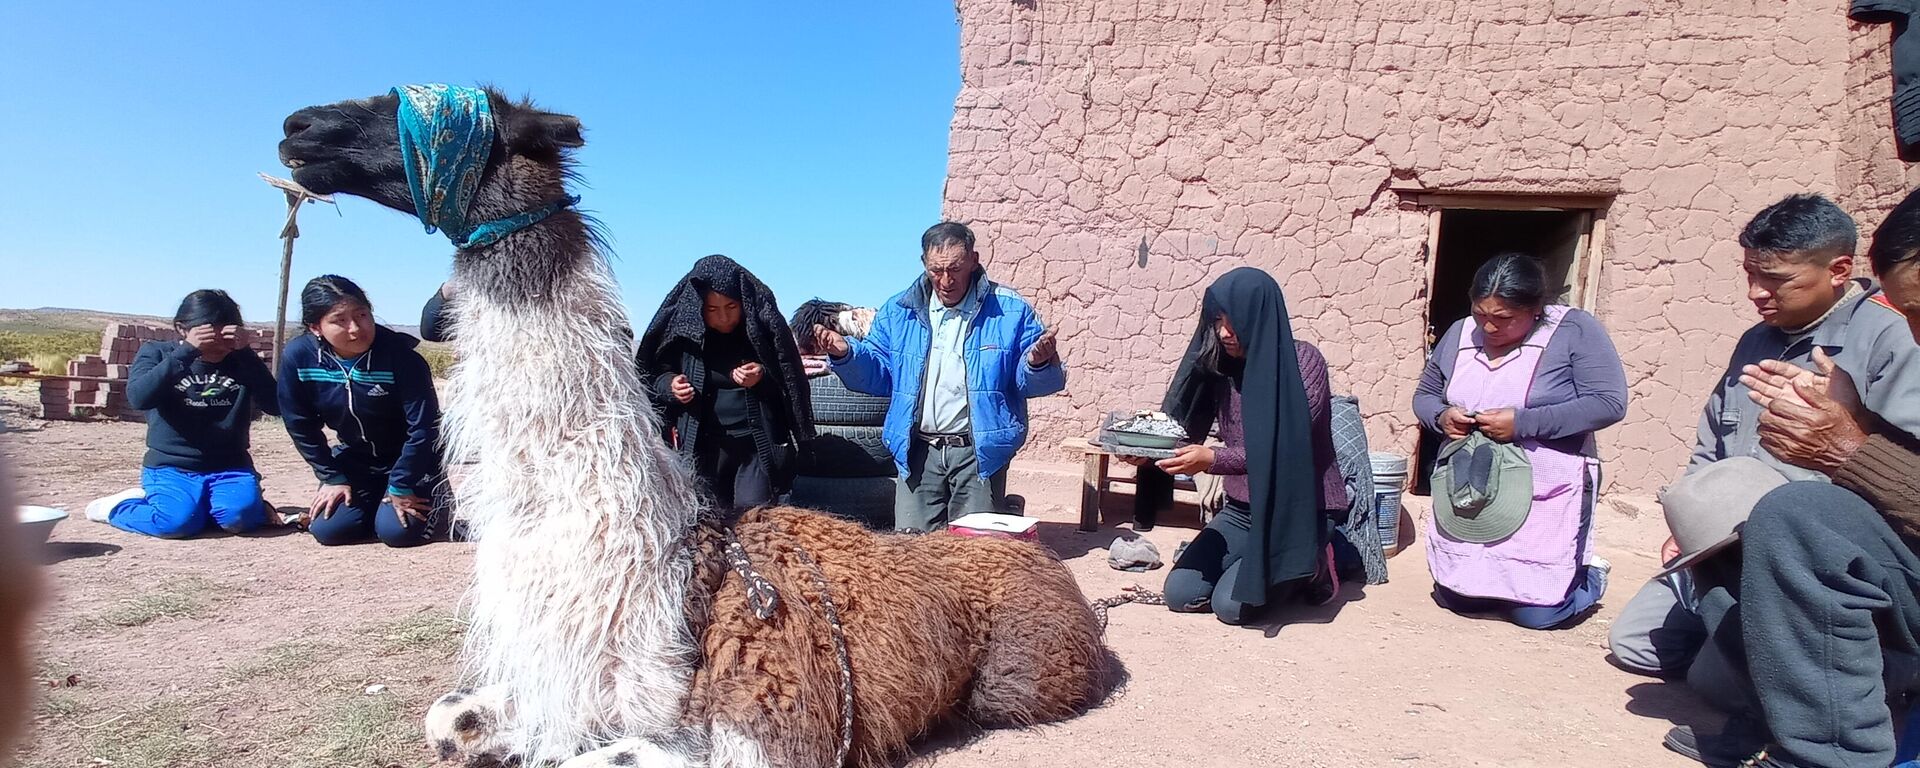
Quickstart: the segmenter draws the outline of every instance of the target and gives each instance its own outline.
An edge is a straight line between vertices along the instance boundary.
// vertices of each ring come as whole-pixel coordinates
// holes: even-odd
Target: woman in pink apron
[[[1427,552],[1436,603],[1460,613],[1494,613],[1524,627],[1542,629],[1566,625],[1596,604],[1604,593],[1609,563],[1592,553],[1592,512],[1599,471],[1593,433],[1624,418],[1628,388],[1618,354],[1598,320],[1582,310],[1546,303],[1549,292],[1542,266],[1526,254],[1506,253],[1491,259],[1476,272],[1469,291],[1473,315],[1454,324],[1438,343],[1427,364],[1414,399],[1415,414],[1424,425],[1455,440],[1477,430],[1495,441],[1520,445],[1532,465],[1533,500],[1525,521],[1509,537],[1478,544],[1453,538],[1428,516]]]

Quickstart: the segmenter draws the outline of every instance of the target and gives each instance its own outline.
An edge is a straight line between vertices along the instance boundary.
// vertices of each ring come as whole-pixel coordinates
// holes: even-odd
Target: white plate
[[[17,509],[16,515],[18,522],[23,524],[50,523],[68,518],[69,514],[65,511],[55,508],[40,506],[22,506]]]

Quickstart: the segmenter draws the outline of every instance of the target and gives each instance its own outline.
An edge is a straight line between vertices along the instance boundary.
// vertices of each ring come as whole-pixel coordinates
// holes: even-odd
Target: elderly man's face
[[[978,265],[978,255],[962,245],[953,244],[934,248],[923,254],[923,262],[936,295],[944,305],[950,307],[957,306],[965,297],[970,287],[971,278]]]
[[[1920,343],[1920,261],[1910,260],[1895,264],[1879,276],[1888,299],[1905,317],[1916,343]]]

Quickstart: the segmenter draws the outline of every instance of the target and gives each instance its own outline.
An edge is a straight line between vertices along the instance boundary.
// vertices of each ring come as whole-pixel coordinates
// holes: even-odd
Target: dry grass
[[[268,647],[260,656],[228,669],[228,677],[238,683],[265,678],[290,678],[342,654],[346,649],[334,643],[302,641],[281,642]]]
[[[389,766],[421,762],[424,751],[420,727],[408,716],[406,703],[394,694],[355,695],[339,702],[327,710],[315,727],[296,742],[290,764],[296,768],[342,768],[366,766]]]
[[[78,696],[67,691],[56,689],[46,689],[38,699],[35,709],[35,720],[46,722],[61,722],[73,719],[85,710],[85,706]]]
[[[171,768],[213,765],[214,750],[209,731],[195,726],[189,701],[179,698],[167,698],[113,720],[76,726],[86,732],[86,750],[94,763],[119,768]]]
[[[442,658],[450,656],[458,651],[466,625],[447,611],[429,610],[396,621],[372,625],[364,632],[379,641],[383,655],[390,655],[413,652],[426,653]]]
[[[439,379],[445,379],[453,362],[451,347],[445,344],[429,342],[423,342],[415,349],[427,362],[434,378]]]
[[[217,585],[199,577],[185,577],[163,584],[159,589],[123,599],[96,616],[98,622],[117,627],[136,627],[164,618],[177,618],[197,616],[206,609],[211,593],[218,589]]]
[[[47,330],[43,331],[0,331],[0,362],[19,359],[28,361],[43,372],[64,374],[68,360],[87,354],[97,354],[101,344],[100,331]]]

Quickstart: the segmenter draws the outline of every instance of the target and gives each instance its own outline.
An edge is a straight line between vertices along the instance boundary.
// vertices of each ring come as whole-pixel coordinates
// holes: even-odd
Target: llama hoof
[[[504,737],[505,717],[505,692],[497,685],[480,689],[462,689],[446,694],[432,704],[427,713],[423,729],[429,745],[442,762],[457,761],[468,768],[511,768],[521,762],[518,756],[511,755]]]
[[[576,756],[559,764],[558,768],[691,768],[694,764],[688,755],[670,753],[667,748],[650,741],[639,739],[626,739],[614,743],[606,747]]]

